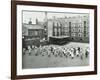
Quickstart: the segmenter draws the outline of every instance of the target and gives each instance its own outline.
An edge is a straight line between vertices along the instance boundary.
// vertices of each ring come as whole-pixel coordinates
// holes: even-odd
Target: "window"
[[[34,35],[33,34],[33,31],[32,30],[28,30],[29,37],[30,36]]]
[[[38,31],[35,31],[35,36],[39,35],[38,34]]]
[[[78,31],[80,32],[80,28]]]
[[[56,37],[57,33],[57,28],[55,28],[54,30],[54,34]]]
[[[81,34],[78,34],[79,37],[81,37]]]
[[[86,26],[86,21],[84,21],[84,26]]]

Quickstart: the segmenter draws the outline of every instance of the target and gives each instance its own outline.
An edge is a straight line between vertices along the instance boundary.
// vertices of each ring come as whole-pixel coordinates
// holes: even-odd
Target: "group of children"
[[[60,46],[48,45],[36,47],[37,46],[31,45],[33,46],[27,46],[27,50],[26,48],[23,48],[23,54],[25,55],[26,54],[38,56],[38,55],[51,57],[52,56],[59,57],[57,56],[62,57],[67,57],[65,58],[70,57],[71,57],[72,60],[74,57],[80,57],[82,60],[84,57],[87,58],[89,54],[89,47],[87,47],[84,49],[80,47],[72,47],[68,48],[63,46]]]

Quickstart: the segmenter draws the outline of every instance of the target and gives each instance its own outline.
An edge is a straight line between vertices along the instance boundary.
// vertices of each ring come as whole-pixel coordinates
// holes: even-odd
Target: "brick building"
[[[85,42],[89,42],[89,16],[72,16],[74,17],[69,17],[59,18],[55,18],[55,17],[52,19],[48,19],[47,24],[48,22],[48,31],[49,29],[48,33],[48,37],[61,36],[65,36],[63,37],[67,36],[65,37],[69,36],[70,38],[70,40],[75,41]]]
[[[42,22],[40,23],[39,24],[37,18],[36,20],[36,24],[32,24],[32,23],[31,19],[28,23],[23,23],[22,26],[22,31],[23,41],[23,45],[24,47],[28,45],[34,45],[32,44],[39,46],[41,39],[42,41],[45,37],[45,35],[44,24]]]

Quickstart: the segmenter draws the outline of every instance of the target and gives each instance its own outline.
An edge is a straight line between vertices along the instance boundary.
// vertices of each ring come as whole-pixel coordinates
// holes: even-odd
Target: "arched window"
[[[77,31],[80,32],[80,29]]]
[[[81,37],[81,34],[78,34],[79,37]]]
[[[61,32],[61,28],[59,28],[59,36]]]
[[[57,28],[55,28],[54,31],[55,33],[55,37],[57,34]]]

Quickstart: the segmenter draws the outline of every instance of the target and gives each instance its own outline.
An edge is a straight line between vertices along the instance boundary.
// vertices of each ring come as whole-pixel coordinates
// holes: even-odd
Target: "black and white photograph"
[[[12,28],[11,26],[12,34],[12,57],[11,55],[12,63],[12,77],[17,79],[40,78],[53,77],[66,76],[83,75],[96,74],[97,72],[97,33],[97,23],[97,7],[92,5],[65,4],[57,3],[52,3],[34,2],[30,2],[18,1],[12,3]]]
[[[90,51],[89,42],[90,31],[89,30],[90,26],[89,22],[90,23],[89,13],[83,13],[65,12],[59,12],[45,11],[23,10],[22,13],[22,69],[26,69],[43,68],[62,67],[67,67],[84,66],[88,66],[89,64]]]

